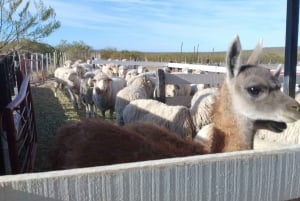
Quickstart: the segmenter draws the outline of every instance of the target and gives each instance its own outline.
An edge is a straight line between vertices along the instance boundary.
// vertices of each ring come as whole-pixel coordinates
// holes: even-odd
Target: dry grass
[[[38,147],[35,165],[35,171],[45,171],[45,167],[46,157],[48,150],[51,145],[53,138],[57,129],[69,121],[77,121],[85,117],[84,109],[78,110],[74,110],[69,100],[67,95],[62,91],[58,90],[57,97],[58,98],[54,97],[54,84],[53,80],[48,79],[45,83],[38,85],[31,85],[32,93],[37,126],[38,140]],[[99,113],[96,118],[100,118]]]

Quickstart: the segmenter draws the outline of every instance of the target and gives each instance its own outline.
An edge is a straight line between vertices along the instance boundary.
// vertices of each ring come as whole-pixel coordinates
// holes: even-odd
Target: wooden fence
[[[156,85],[157,87],[157,92],[156,96],[159,101],[166,103],[169,105],[181,105],[190,106],[190,101],[191,103],[192,96],[184,96],[166,97],[165,92],[166,84],[204,84],[208,85],[212,87],[219,85],[224,79],[224,74],[222,73],[217,73],[195,74],[183,74],[185,73],[179,74],[165,73],[163,70],[159,69],[157,71],[157,77],[158,77]]]
[[[47,72],[49,70],[48,65],[48,56],[46,55],[36,53],[34,54],[27,55],[25,54],[19,55],[20,68],[22,72],[26,75],[29,75],[31,84],[35,84],[44,83],[44,82],[46,79],[45,72]]]

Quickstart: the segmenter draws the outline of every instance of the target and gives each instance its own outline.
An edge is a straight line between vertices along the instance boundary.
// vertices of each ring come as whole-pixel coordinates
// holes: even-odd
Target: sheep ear
[[[283,65],[279,64],[276,69],[274,73],[274,75],[277,79],[279,77],[282,69],[282,66]]]
[[[263,42],[262,39],[260,39],[257,45],[253,51],[247,62],[248,65],[257,65],[259,62],[260,57],[262,53],[263,48],[262,47]]]
[[[231,44],[227,53],[226,59],[227,67],[227,79],[230,79],[236,76],[239,71],[240,65],[240,64],[241,46],[239,37],[240,36],[236,35],[233,40]]]

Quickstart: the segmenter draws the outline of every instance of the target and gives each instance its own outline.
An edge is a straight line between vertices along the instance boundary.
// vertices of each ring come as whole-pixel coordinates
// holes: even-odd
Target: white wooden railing
[[[54,200],[91,201],[95,200],[100,201],[205,201],[223,200],[234,201],[279,201],[300,198],[300,144],[276,149],[266,149],[197,156],[140,162],[88,168],[40,173],[24,174],[12,176],[0,176],[0,200],[20,200],[24,201],[35,200]]]

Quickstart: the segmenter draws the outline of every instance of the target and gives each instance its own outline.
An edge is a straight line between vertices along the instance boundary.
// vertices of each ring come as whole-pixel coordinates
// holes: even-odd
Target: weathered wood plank
[[[169,105],[181,105],[190,106],[191,96],[171,97],[165,97],[165,85],[168,84],[208,84],[212,87],[217,86],[223,82],[225,74],[221,73],[217,73],[197,74],[173,73],[165,73],[162,69],[158,69],[157,72],[158,77],[157,88],[157,100],[168,104]]]
[[[165,98],[165,74],[163,70],[159,69],[157,71],[157,77],[158,77],[156,85],[159,87],[157,87],[156,96],[157,100],[161,102],[165,102],[166,101]]]
[[[189,107],[190,107],[191,103],[192,96],[177,96],[173,97],[167,97],[165,98],[165,102],[169,105],[183,105]]]
[[[210,84],[211,86],[215,86],[221,83],[224,79],[224,74],[220,73],[216,73],[200,74],[167,74],[169,73],[165,74],[165,83],[168,84]]]

